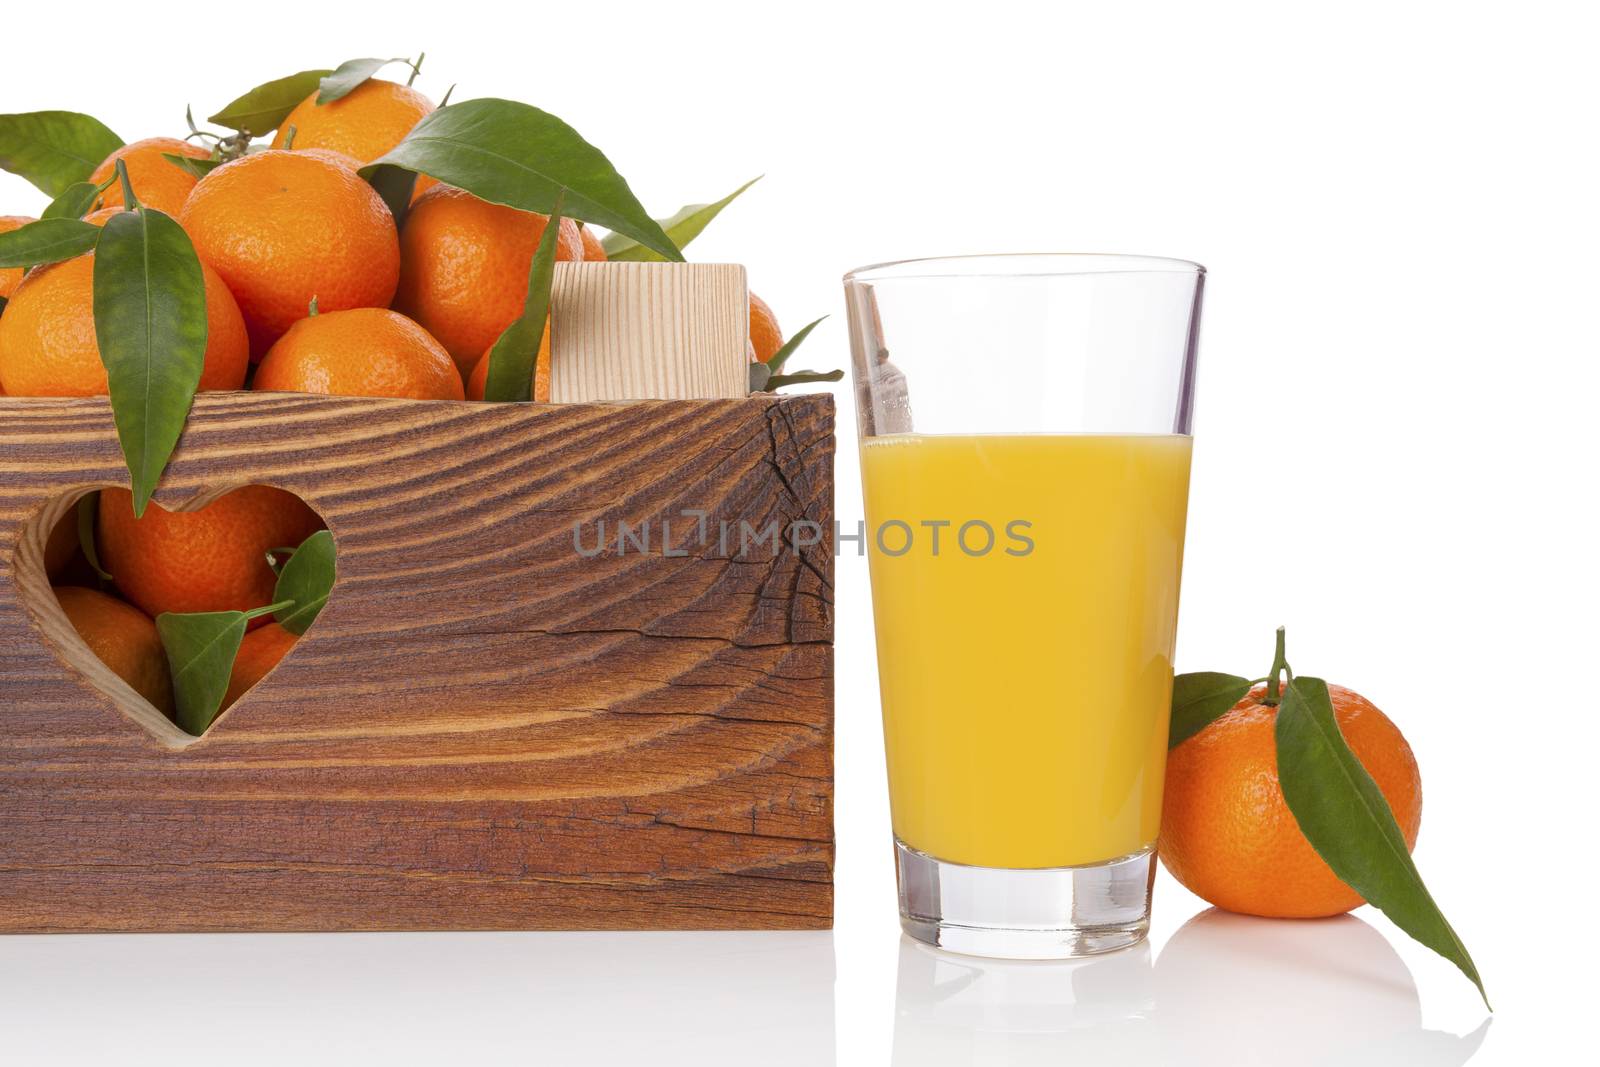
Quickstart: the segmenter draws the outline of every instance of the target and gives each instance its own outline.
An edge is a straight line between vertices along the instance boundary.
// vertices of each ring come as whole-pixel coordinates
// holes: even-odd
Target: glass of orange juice
[[[1152,257],[1062,254],[970,257],[902,262],[863,268],[846,276],[880,685],[902,922],[911,937],[955,951],[1013,958],[1059,958],[1103,952],[1139,942],[1147,933],[1163,781],[1191,454],[1190,429],[1203,267],[1186,261]]]

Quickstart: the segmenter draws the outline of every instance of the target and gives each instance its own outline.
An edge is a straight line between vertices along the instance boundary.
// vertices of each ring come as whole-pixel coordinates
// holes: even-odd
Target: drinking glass
[[[880,685],[902,922],[911,937],[955,951],[1012,958],[1059,958],[1107,951],[1138,942],[1147,933],[1163,781],[1189,476],[1196,346],[1204,268],[1191,262],[1155,257],[1055,253],[931,259],[865,267],[846,276]]]

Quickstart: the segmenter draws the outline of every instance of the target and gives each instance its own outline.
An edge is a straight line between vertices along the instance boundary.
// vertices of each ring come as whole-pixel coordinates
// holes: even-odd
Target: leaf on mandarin
[[[321,106],[334,102],[346,96],[371,78],[385,66],[394,63],[410,63],[406,57],[386,58],[363,58],[347,60],[332,72],[320,79],[316,103]]]
[[[0,115],[0,168],[19,175],[53,198],[59,196],[75,183],[87,181],[95,169],[113,152],[124,145],[123,140],[102,123],[88,115],[65,111],[40,111],[27,113]]]
[[[168,659],[177,710],[177,724],[185,731],[196,736],[202,735],[215,719],[225,697],[233,666],[250,620],[282,609],[285,604],[274,604],[247,612],[163,613],[156,618],[156,626]]]
[[[222,165],[224,161],[219,159],[201,159],[170,153],[162,153],[163,159],[185,171],[198,180],[205,177],[213,170]]]
[[[135,515],[142,515],[182,431],[202,373],[208,333],[205,282],[199,260],[187,234],[175,220],[156,210],[144,208],[114,213],[100,232],[93,271],[93,314],[101,358],[106,367],[113,417],[131,479]]]
[[[523,312],[498,338],[491,350],[483,398],[488,401],[526,402],[531,400],[538,356],[548,315],[563,200],[559,195],[547,222],[531,264]]]
[[[775,375],[821,322],[829,316],[823,316],[807,324],[799,330],[785,343],[780,348],[766,364],[771,372]]]
[[[276,130],[293,109],[307,97],[318,90],[321,79],[333,73],[328,68],[303,71],[262,84],[242,95],[207,120],[212,123],[257,136]]]
[[[57,217],[38,220],[6,233],[0,233],[0,268],[22,267],[27,268],[58,262],[75,257],[93,249],[100,237],[100,228],[76,218]]]
[[[657,221],[666,234],[680,250],[688,246],[720,212],[760,179],[758,175],[722,199],[708,204],[693,204],[684,206],[671,216]],[[603,239],[602,244],[610,261],[661,261],[664,257],[632,239],[614,232]]]
[[[41,220],[61,218],[72,219],[80,219],[93,207],[101,192],[109,185],[109,179],[107,183],[77,182],[67,188],[49,204],[41,214]]]
[[[421,120],[397,147],[361,171],[369,177],[378,166],[392,165],[430,176],[490,202],[549,215],[559,198],[564,198],[566,215],[628,236],[672,261],[682,261],[682,253],[646,211],[607,157],[556,116],[520,102],[488,98],[457,103],[438,109]]]
[[[1275,739],[1279,781],[1283,796],[1301,831],[1333,873],[1417,941],[1452,962],[1474,983],[1488,1006],[1482,980],[1465,947],[1425,887],[1386,798],[1345,741],[1336,718],[1326,682],[1318,678],[1302,676],[1291,679],[1276,716]]]
[[[313,534],[298,547],[279,571],[273,600],[288,604],[275,612],[275,619],[284,629],[298,636],[304,635],[328,600],[336,575],[336,553],[332,534],[325,529]]]
[[[1168,747],[1173,748],[1201,731],[1228,711],[1249,693],[1253,684],[1250,679],[1218,672],[1197,672],[1175,676],[1171,701]]]

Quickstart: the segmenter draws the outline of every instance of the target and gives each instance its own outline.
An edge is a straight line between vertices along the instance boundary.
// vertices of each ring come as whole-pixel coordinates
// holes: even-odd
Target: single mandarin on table
[[[94,252],[33,270],[12,297],[0,319],[0,384],[12,396],[86,396],[107,394],[108,383],[95,332],[93,301]],[[221,277],[203,263],[208,333],[200,390],[228,390],[241,388],[248,368],[248,341],[240,309]]]
[[[117,676],[170,719],[174,713],[173,693],[167,659],[156,627],[151,618],[137,608],[111,596],[88,588],[61,586],[54,590],[65,615],[87,647]]]
[[[783,336],[774,314],[766,302],[753,293],[749,293],[749,338],[756,360],[763,363],[769,362],[782,346]]]
[[[295,495],[276,488],[257,485],[230,491],[199,510],[172,512],[152,502],[141,519],[133,516],[131,495],[127,489],[109,488],[101,490],[98,523],[99,558],[124,596],[153,617],[168,612],[245,611],[270,604],[277,580],[265,556],[270,549],[295,547],[324,525],[314,511]],[[251,625],[265,625],[260,618]]]
[[[270,350],[259,366],[252,387],[266,391],[293,391],[354,396],[464,400],[462,377],[448,354],[426,330],[400,313],[386,309],[365,308],[323,313],[299,320]]]
[[[549,402],[551,356],[550,343],[550,323],[547,318],[545,325],[535,368],[532,399],[536,402]],[[488,375],[490,355],[493,349],[492,344],[478,360],[467,383],[466,398],[470,400],[483,401]]]
[[[252,358],[259,360],[279,337],[306,315],[313,297],[324,312],[364,307],[388,307],[399,275],[399,243],[392,216],[380,197],[364,180],[342,165],[304,153],[269,150],[240,158],[211,172],[196,186],[180,218],[202,260],[215,268],[235,295],[249,332]]]
[[[248,690],[254,686],[273,669],[297,640],[296,636],[275,622],[270,622],[246,634],[233,663],[227,688],[222,704],[223,709],[230,707]]]
[[[401,233],[401,272],[394,306],[425,327],[450,353],[464,377],[469,375],[484,352],[523,311],[532,260],[548,219],[543,215],[489,203],[456,188],[440,185],[418,199],[409,212]],[[582,260],[584,247],[575,221],[562,218],[556,256],[557,260]]]
[[[164,158],[167,153],[197,159],[208,159],[212,155],[209,148],[170,137],[157,137],[134,142],[116,150],[95,169],[88,180],[97,185],[114,178],[116,161],[124,160],[134,194],[141,204],[169,215],[177,216],[197,183],[196,177],[184,168]],[[96,201],[99,207],[124,206],[124,197],[121,182],[113,180]]]
[[[1266,687],[1258,686],[1231,710],[1169,752],[1158,853],[1171,874],[1190,891],[1224,910],[1269,917],[1306,918],[1341,914],[1364,903],[1360,895],[1342,882],[1312,848],[1286,805],[1278,779],[1275,734],[1277,708],[1260,703]],[[1409,848],[1415,845],[1421,818],[1421,781],[1414,755],[1400,731],[1381,711],[1359,695],[1338,685],[1328,686],[1337,723],[1346,742],[1379,787],[1392,810]]]
[[[0,268],[0,298],[9,298],[23,279],[25,271],[23,267],[12,267],[10,268]],[[18,216],[0,216],[0,234],[8,233],[36,220],[30,217]]]

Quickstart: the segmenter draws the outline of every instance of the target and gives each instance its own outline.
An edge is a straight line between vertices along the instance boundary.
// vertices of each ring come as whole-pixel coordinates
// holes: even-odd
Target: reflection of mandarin
[[[401,237],[402,266],[394,306],[421,324],[449,351],[464,377],[469,375],[484,352],[523,311],[532,261],[548,220],[544,215],[492,204],[453,187],[439,185],[417,200],[405,221]],[[559,260],[582,260],[582,238],[574,220],[562,218],[555,257]]]
[[[209,159],[211,149],[173,138],[157,137],[134,142],[116,150],[95,169],[88,180],[97,186],[114,178],[116,161],[124,161],[135,197],[142,205],[176,217],[198,181],[188,170],[164,158],[167,153],[197,159]],[[122,183],[113,180],[96,201],[99,207],[124,206]]]
[[[32,271],[12,297],[0,319],[0,384],[12,396],[87,396],[107,394],[108,384],[96,333],[93,302],[94,252]],[[208,327],[207,344],[199,386],[200,390],[230,390],[241,388],[248,365],[248,342],[240,310],[220,276],[202,262]]]
[[[1258,686],[1231,710],[1169,753],[1158,851],[1169,872],[1191,892],[1226,910],[1269,917],[1304,918],[1338,915],[1364,903],[1360,895],[1341,881],[1311,847],[1287,806],[1278,781],[1275,734],[1277,708],[1259,703],[1266,687]],[[1350,689],[1328,685],[1336,720],[1344,739],[1388,801],[1409,848],[1415,845],[1421,817],[1421,781],[1414,754],[1398,729],[1380,710]]]
[[[267,151],[242,157],[211,172],[195,188],[180,218],[202,260],[217,270],[236,297],[250,334],[252,358],[259,359],[290,326],[305,317],[314,297],[324,312],[363,307],[388,307],[399,275],[399,243],[391,213],[373,188],[345,166],[301,152]]]

